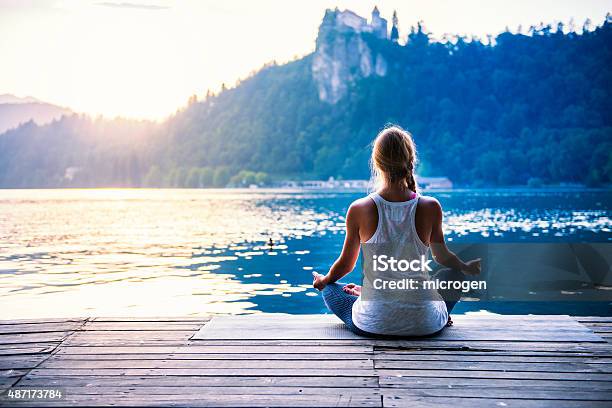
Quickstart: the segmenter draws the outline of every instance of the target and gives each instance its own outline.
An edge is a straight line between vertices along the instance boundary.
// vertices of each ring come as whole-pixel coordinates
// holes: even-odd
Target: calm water
[[[324,313],[320,296],[311,287],[311,271],[325,272],[340,251],[344,235],[344,215],[349,203],[361,194],[278,190],[0,190],[0,319],[54,316],[189,315],[223,313],[285,312],[290,313]],[[433,193],[445,207],[446,233],[450,242],[539,242],[543,241],[612,242],[611,192],[454,191],[450,193]],[[612,314],[611,303],[586,303],[577,298],[573,302],[547,303],[461,302],[456,312],[485,310],[497,313],[533,313]],[[270,237],[276,243],[271,251],[266,244]],[[358,281],[358,271],[346,279]]]

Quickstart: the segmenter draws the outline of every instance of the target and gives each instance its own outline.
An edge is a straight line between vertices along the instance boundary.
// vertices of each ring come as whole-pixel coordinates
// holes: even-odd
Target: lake
[[[171,316],[268,312],[303,313],[325,313],[318,291],[311,288],[311,270],[325,273],[340,251],[344,235],[344,215],[350,202],[364,194],[350,192],[269,190],[135,189],[59,189],[55,190],[0,190],[0,319],[85,316]],[[445,210],[445,229],[450,247],[460,242],[607,242],[612,242],[611,191],[459,190],[429,193],[439,199]],[[612,315],[611,302],[587,302],[577,293],[563,302],[461,302],[455,312],[480,311],[507,314],[529,313],[542,314]],[[357,267],[346,280],[359,281],[360,272]],[[275,242],[271,249],[266,245],[270,238]]]

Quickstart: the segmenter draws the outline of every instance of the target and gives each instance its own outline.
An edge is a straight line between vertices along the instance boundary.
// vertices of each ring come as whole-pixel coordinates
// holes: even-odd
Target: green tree
[[[215,170],[213,178],[213,185],[216,187],[224,187],[229,183],[230,179],[230,172],[228,168],[226,167],[219,167],[215,169]]]
[[[185,167],[174,167],[169,174],[169,186],[174,187],[181,188],[186,186],[188,171]]]
[[[163,184],[163,175],[158,165],[152,165],[149,169],[147,173],[144,178],[144,182],[143,183],[145,187],[161,187]]]
[[[209,187],[213,185],[214,172],[211,168],[207,167],[203,167],[205,168],[200,168],[199,175],[199,185],[202,187]]]
[[[257,174],[254,172],[246,170],[242,170],[230,178],[230,184],[241,187],[247,187],[253,184],[256,184]]]
[[[192,167],[189,171],[186,178],[185,183],[185,187],[194,188],[200,187],[200,172],[199,168],[195,167]]]
[[[270,182],[270,178],[268,174],[264,172],[257,172],[255,175],[255,182],[257,185],[264,186],[269,184]]]

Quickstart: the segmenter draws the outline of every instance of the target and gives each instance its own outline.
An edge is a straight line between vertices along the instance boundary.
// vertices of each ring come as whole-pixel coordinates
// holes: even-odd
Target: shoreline
[[[137,187],[114,187],[34,187],[30,188],[14,187],[0,187],[0,191],[67,190],[158,190],[197,191],[217,191],[260,192],[274,192],[278,191],[289,192],[298,192],[349,193],[361,193],[374,190],[358,188],[324,188],[302,187],[271,187],[271,186],[252,188],[246,187]],[[421,191],[448,193],[481,192],[612,192],[612,186],[600,187],[572,186],[560,186],[538,187],[536,188],[524,186],[507,186],[505,187],[462,187],[446,189],[430,188],[432,189],[421,189]]]

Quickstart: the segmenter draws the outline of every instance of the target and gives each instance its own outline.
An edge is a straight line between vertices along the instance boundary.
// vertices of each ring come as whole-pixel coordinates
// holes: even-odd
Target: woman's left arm
[[[352,204],[347,213],[346,220],[346,234],[342,252],[325,276],[319,275],[313,280],[313,285],[316,289],[321,290],[329,283],[334,283],[352,271],[355,266],[359,256],[360,245],[359,224],[359,208]]]

